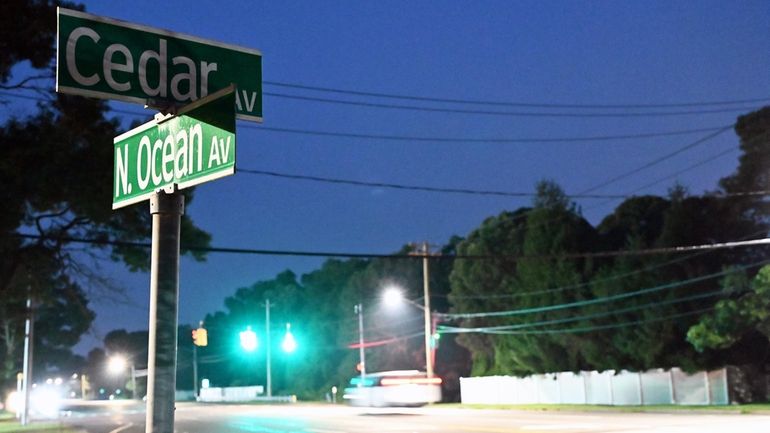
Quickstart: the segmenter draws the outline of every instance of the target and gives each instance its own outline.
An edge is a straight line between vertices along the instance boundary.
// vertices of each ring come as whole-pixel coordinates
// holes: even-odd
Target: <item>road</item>
[[[512,433],[516,432],[581,433],[615,432],[622,433],[718,433],[726,432],[765,433],[769,431],[770,415],[693,413],[583,413],[464,409],[435,407],[412,409],[360,409],[337,405],[308,404],[286,405],[204,405],[183,403],[177,406],[175,429],[176,433],[357,433],[361,432],[386,433]],[[144,412],[140,405],[113,405],[83,410],[73,410],[70,416],[62,418],[63,423],[88,433],[144,433]]]

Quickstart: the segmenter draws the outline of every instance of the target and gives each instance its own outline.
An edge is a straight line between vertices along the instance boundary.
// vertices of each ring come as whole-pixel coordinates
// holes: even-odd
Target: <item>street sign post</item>
[[[235,173],[235,117],[262,122],[261,54],[257,51],[209,41],[198,38],[65,9],[57,8],[58,35],[56,75],[56,90],[63,93],[140,103],[165,110],[185,106],[175,115],[157,114],[156,119],[114,138],[113,210],[150,198],[152,220],[152,245],[150,269],[150,296],[148,346],[146,433],[173,433],[175,403],[181,218],[184,212],[184,196],[178,190]]]
[[[120,208],[149,198],[157,190],[165,188],[172,192],[174,186],[182,189],[235,173],[235,135],[234,90],[232,86],[182,108],[176,116],[161,116],[121,135],[114,139],[114,160],[113,209]]]
[[[187,104],[233,84],[237,86],[235,101],[237,118],[262,122],[262,90],[261,53],[257,50],[239,47],[172,32],[66,9],[58,7],[58,44],[56,76],[57,92],[124,101],[158,106]]]

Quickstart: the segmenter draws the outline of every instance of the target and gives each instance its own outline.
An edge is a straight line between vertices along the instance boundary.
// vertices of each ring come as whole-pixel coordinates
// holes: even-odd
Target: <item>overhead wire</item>
[[[491,334],[523,335],[569,334],[574,333],[583,333],[622,328],[632,326],[636,326],[644,324],[661,322],[699,315],[713,310],[713,307],[709,307],[692,311],[650,318],[611,324],[571,328],[539,330],[523,330],[501,331],[480,331],[480,333]]]
[[[513,293],[502,293],[475,295],[470,295],[452,294],[451,299],[512,299],[522,297],[533,296],[556,293],[584,288],[599,283],[603,283],[617,280],[621,280],[631,276],[649,272],[675,264],[680,263],[712,252],[716,250],[700,250],[691,254],[675,258],[664,262],[651,265],[631,271],[623,273],[595,279],[586,282],[551,288],[539,290],[524,291]],[[763,229],[745,236],[740,240],[746,240],[752,237],[762,235],[766,235],[767,231]],[[434,297],[440,296],[438,295],[431,295]]]
[[[678,111],[623,112],[576,113],[570,112],[543,112],[478,110],[394,104],[379,103],[338,99],[288,94],[275,92],[263,92],[263,95],[285,99],[353,106],[424,112],[483,115],[489,116],[557,118],[630,118],[653,117],[683,116],[694,115],[743,112],[756,109],[759,107],[743,107]]]
[[[636,168],[599,183],[580,192],[579,194],[585,194],[589,193],[626,178],[656,165],[664,161],[702,144],[718,136],[731,129],[733,126],[727,126],[710,133],[698,139],[678,148],[674,151],[654,159]]]
[[[255,124],[251,122],[242,122],[240,126],[249,129],[260,131],[295,134],[315,136],[327,136],[343,138],[369,139],[391,141],[426,142],[466,143],[562,143],[631,140],[687,135],[703,132],[710,132],[732,127],[735,125],[728,125],[700,128],[677,130],[642,132],[623,134],[587,136],[543,137],[449,137],[413,136],[329,131],[276,127]],[[146,118],[152,118],[151,113],[128,110],[111,107],[110,111],[115,113]],[[41,97],[14,93],[0,90],[0,96],[6,96],[16,98],[40,101],[49,101]]]
[[[452,319],[466,319],[525,315],[529,314],[547,312],[605,303],[658,292],[720,277],[741,270],[745,270],[754,267],[770,263],[770,259],[749,264],[722,271],[675,282],[663,284],[651,287],[618,294],[583,300],[543,306],[509,310],[467,313],[441,313],[441,317]]]
[[[645,304],[578,316],[572,316],[564,318],[553,319],[507,325],[503,325],[482,327],[468,327],[440,325],[440,331],[459,333],[466,333],[492,331],[512,330],[543,326],[548,325],[568,323],[607,317],[628,313],[651,308],[705,299],[725,294],[723,290],[718,290],[705,293],[682,297],[663,301],[651,302]]]
[[[271,86],[316,91],[341,94],[416,101],[449,103],[454,104],[464,104],[521,107],[540,108],[564,108],[601,109],[656,108],[686,107],[728,105],[767,102],[770,98],[755,98],[719,101],[707,101],[664,103],[600,104],[573,104],[557,103],[497,101],[473,99],[431,97],[390,93],[345,89],[329,87],[315,86],[305,84],[263,80],[263,84]]]
[[[686,135],[704,132],[716,131],[726,127],[730,128],[734,125],[678,130],[644,132],[624,134],[565,137],[449,137],[415,136],[361,133],[329,131],[276,127],[271,127],[244,122],[243,127],[259,131],[275,132],[301,135],[331,137],[361,139],[392,141],[423,142],[452,143],[563,143],[632,140]]]
[[[467,254],[462,254],[439,256],[434,258],[450,258],[454,260],[507,260],[511,261],[532,260],[548,260],[556,258],[567,259],[577,259],[603,257],[638,256],[687,252],[692,251],[766,245],[770,244],[770,238],[762,238],[753,240],[682,246],[629,250],[616,250],[608,251],[525,256],[521,255]],[[356,258],[421,259],[422,256],[406,254],[360,253],[287,250],[274,250],[227,247],[208,247],[184,244],[180,245],[182,250],[215,253],[285,256]],[[14,233],[10,235],[25,239],[42,240],[54,240],[62,242],[110,246],[145,248],[151,248],[151,243],[145,242],[112,240],[105,238],[83,238],[67,236],[51,236],[20,233]]]
[[[448,193],[472,195],[513,197],[535,197],[538,193],[530,192],[515,192],[458,188],[434,187],[381,182],[376,182],[326,177],[295,174],[264,170],[251,169],[247,168],[239,168],[238,172],[286,179],[310,181],[323,183],[382,188],[416,191]],[[630,196],[607,194],[584,194],[580,195],[567,195],[571,198],[600,199],[613,198],[627,198]]]

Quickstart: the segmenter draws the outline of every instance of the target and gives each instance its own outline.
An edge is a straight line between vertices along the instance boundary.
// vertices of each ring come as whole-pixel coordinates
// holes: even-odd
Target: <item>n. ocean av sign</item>
[[[177,116],[162,116],[114,138],[114,159],[113,210],[147,199],[157,190],[175,185],[181,189],[233,174],[235,170],[235,133],[234,88],[230,87],[186,106]]]
[[[236,115],[241,119],[262,121],[262,86],[261,55],[260,51],[209,41],[195,37],[129,23],[62,8],[58,8],[58,44],[56,78],[57,92],[140,103],[185,105],[234,83],[237,87],[235,97]]]

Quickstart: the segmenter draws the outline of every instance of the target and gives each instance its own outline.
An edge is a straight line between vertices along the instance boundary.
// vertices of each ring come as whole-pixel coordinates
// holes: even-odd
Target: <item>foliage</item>
[[[462,334],[458,341],[472,352],[474,375],[503,374],[525,374],[586,369],[645,369],[678,366],[688,370],[711,367],[747,358],[745,348],[753,340],[750,335],[737,335],[737,345],[729,350],[708,350],[698,353],[685,339],[689,328],[699,320],[700,312],[720,302],[718,280],[697,278],[721,271],[725,264],[751,264],[746,261],[758,256],[757,249],[724,250],[693,254],[601,257],[590,260],[568,255],[599,250],[631,250],[722,242],[744,238],[752,233],[761,233],[766,226],[751,213],[735,211],[738,206],[730,200],[712,195],[691,197],[682,186],[674,186],[668,198],[647,196],[626,199],[594,229],[583,219],[553,182],[540,182],[532,208],[523,208],[488,219],[457,246],[460,254],[510,256],[509,261],[475,260],[458,260],[451,274],[453,311],[466,313],[520,310],[566,304],[574,307],[498,317],[488,316],[463,319],[458,325],[468,328],[488,329],[484,332]],[[624,297],[622,301],[600,302],[594,301],[642,290],[651,290],[643,295]],[[756,355],[750,362],[762,362]]]
[[[730,347],[739,341],[747,334],[757,331],[770,340],[770,266],[765,265],[748,285],[746,284],[745,273],[739,272],[726,277],[725,289],[730,293],[734,293],[735,297],[719,301],[715,306],[714,311],[702,318],[700,322],[690,328],[687,334],[687,340],[699,351],[703,351],[709,348],[725,348]],[[745,286],[748,290],[739,290]]]
[[[422,259],[417,256],[413,258],[388,258],[369,260],[326,260],[320,268],[299,277],[287,270],[270,280],[256,282],[252,286],[237,289],[225,302],[226,310],[207,315],[205,325],[209,333],[209,347],[199,348],[201,377],[207,377],[214,386],[266,384],[266,367],[265,300],[270,300],[272,394],[297,394],[300,398],[319,399],[334,386],[342,390],[356,371],[360,353],[348,346],[358,342],[358,319],[353,306],[363,304],[365,342],[388,341],[385,345],[366,348],[366,371],[402,369],[423,369],[425,364],[422,311],[406,303],[396,310],[387,310],[380,301],[382,291],[391,284],[400,287],[407,299],[418,299],[423,292]],[[462,349],[455,345],[452,338],[445,337],[438,349],[436,371],[448,377],[456,377],[468,368]],[[431,259],[430,282],[435,308],[446,312],[446,295],[449,289],[448,276],[452,260]],[[249,354],[240,350],[237,334],[249,324],[258,336],[258,350]],[[285,354],[279,349],[287,321],[300,346],[295,353]],[[456,238],[440,250],[444,254],[453,254]],[[412,246],[406,246],[398,253],[404,255],[412,251]]]
[[[714,310],[688,330],[687,338],[699,352],[710,348],[737,348],[741,341],[758,333],[765,337],[765,344],[770,335],[770,310],[768,310],[770,293],[770,269],[765,265],[750,282],[745,272],[734,272],[725,277],[723,286],[728,298],[717,303]],[[751,191],[766,191],[770,186],[770,156],[767,151],[770,141],[770,106],[739,117],[735,127],[736,134],[740,137],[742,153],[737,171],[733,174],[721,180],[720,184],[727,193],[743,193]],[[732,212],[751,222],[760,229],[759,233],[766,235],[769,221],[767,214],[770,208],[763,196],[749,195],[740,195],[733,201]],[[743,254],[744,260],[764,260],[767,256],[767,248],[748,248]],[[753,353],[762,354],[761,349],[754,347],[748,349]]]
[[[94,290],[117,290],[93,268],[92,262],[107,257],[125,263],[132,271],[149,269],[149,255],[147,249],[128,246],[123,242],[148,241],[150,234],[151,218],[145,206],[133,206],[115,212],[110,209],[112,176],[112,139],[121,132],[120,120],[107,118],[108,105],[102,101],[52,94],[53,81],[50,69],[56,25],[55,6],[60,2],[33,0],[12,0],[0,17],[0,83],[4,89],[22,90],[32,88],[48,96],[47,101],[38,104],[36,113],[26,118],[8,118],[0,128],[0,197],[4,206],[0,219],[0,326],[0,381],[12,381],[21,365],[21,344],[26,298],[31,296],[37,310],[42,338],[36,344],[38,367],[55,368],[73,359],[68,350],[88,328],[94,316],[88,307],[87,295]],[[211,238],[184,216],[182,236],[184,244],[206,247]],[[73,247],[72,238],[95,239],[106,243],[84,251]],[[187,252],[197,259],[204,259],[202,252]],[[21,62],[29,61],[30,68],[15,68]],[[192,198],[192,191],[185,192],[188,203]],[[14,77],[15,73],[23,73],[22,79]]]

